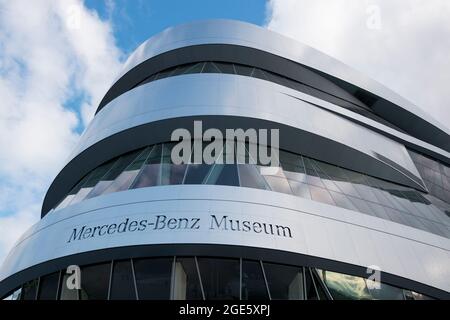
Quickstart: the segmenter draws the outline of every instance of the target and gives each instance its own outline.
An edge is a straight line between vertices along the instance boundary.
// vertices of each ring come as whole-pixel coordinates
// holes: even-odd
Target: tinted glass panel
[[[314,281],[311,276],[311,272],[310,272],[309,268],[305,268],[305,287],[306,295],[308,300],[319,300],[319,298],[315,282]]]
[[[228,259],[198,258],[200,272],[206,299],[212,299],[210,300],[221,299],[236,300],[240,298],[239,290],[240,288],[240,267],[239,260]]]
[[[237,186],[239,185],[239,180],[237,170],[237,166],[234,164],[216,164],[206,180],[206,184],[222,185]]]
[[[37,279],[28,282],[23,285],[22,289],[21,300],[35,300],[36,298],[36,294],[38,285],[38,281]]]
[[[132,269],[130,259],[125,261],[120,261],[114,262],[111,287],[110,300],[134,300],[137,298],[134,284],[133,277]]]
[[[196,263],[194,258],[177,258],[175,266],[174,285],[174,289],[173,298],[176,300],[199,300],[203,299],[203,296],[199,277]]]
[[[212,165],[202,164],[189,164],[187,169],[186,176],[184,182],[184,184],[201,184],[204,182],[207,177],[209,172],[212,167]]]
[[[139,299],[143,300],[169,299],[170,295],[171,275],[173,258],[155,258],[153,259],[142,259],[134,260],[134,265]]]
[[[256,261],[242,260],[242,299],[245,300],[268,299],[269,298],[266,285],[261,267],[260,261]]]
[[[216,67],[218,67],[222,73],[235,74],[235,70],[233,64],[228,63],[216,62],[215,63]]]
[[[259,173],[256,167],[252,165],[240,164],[238,164],[239,171],[240,185],[244,187],[263,189],[267,189],[266,185],[262,177]]]
[[[295,267],[269,263],[264,263],[264,269],[268,284],[270,293],[272,299],[293,300],[300,300],[304,299],[303,282],[303,275],[300,267]]]
[[[371,299],[371,296],[367,289],[365,281],[362,278],[328,271],[319,271],[318,273],[330,292],[334,299],[339,300],[360,300]]]
[[[94,265],[82,267],[81,272],[81,285],[80,298],[83,300],[106,300],[108,297],[108,293],[110,277],[111,267],[111,263],[106,263],[102,264]]]
[[[40,278],[38,299],[43,300],[56,300],[57,298],[57,292],[59,280],[59,272],[58,272],[47,275]]]
[[[265,176],[265,179],[268,184],[273,191],[291,194],[292,192],[288,182],[285,178],[282,178],[274,176]]]

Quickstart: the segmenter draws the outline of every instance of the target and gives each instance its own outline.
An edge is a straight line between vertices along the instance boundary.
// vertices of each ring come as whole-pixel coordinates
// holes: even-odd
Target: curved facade
[[[11,251],[0,270],[0,296],[24,299],[423,299],[427,298],[448,299],[450,295],[450,138],[448,129],[393,92],[322,53],[262,28],[237,21],[214,20],[193,23],[168,29],[146,41],[130,56],[123,70],[100,104],[96,114],[67,163],[50,186],[43,203],[41,220],[24,234]],[[175,144],[171,139],[172,132],[180,127],[193,131],[194,121],[202,121],[203,129],[279,129],[279,166],[272,167],[254,163],[196,163],[175,164],[170,156]],[[66,268],[71,265],[81,266],[81,289],[68,290]],[[373,289],[367,279],[376,268],[380,270],[381,287]],[[251,146],[247,145],[241,151],[248,160]],[[224,139],[222,154],[230,152]]]

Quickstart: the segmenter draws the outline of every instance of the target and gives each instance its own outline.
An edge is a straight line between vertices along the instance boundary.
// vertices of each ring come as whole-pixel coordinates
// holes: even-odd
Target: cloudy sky
[[[39,219],[41,203],[46,190],[61,167],[86,126],[92,118],[94,110],[130,52],[145,39],[171,25],[203,18],[231,18],[255,23],[294,38],[318,49],[365,73],[403,95],[444,124],[450,123],[450,108],[447,104],[450,99],[450,0],[281,0],[233,0],[215,1],[205,0],[179,1],[71,0],[0,0],[0,263],[20,234]]]

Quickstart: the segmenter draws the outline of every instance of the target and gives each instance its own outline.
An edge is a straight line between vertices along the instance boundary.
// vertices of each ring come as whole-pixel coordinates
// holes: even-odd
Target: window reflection
[[[171,275],[173,258],[159,258],[155,259],[141,259],[133,260],[139,299],[144,300],[154,300],[169,299],[170,295]]]
[[[80,298],[83,300],[106,300],[108,297],[109,282],[110,278],[111,267],[111,263],[106,263],[102,264],[87,266],[81,268],[81,285]]]
[[[366,286],[365,280],[362,278],[344,274],[328,271],[319,270],[319,274],[322,280],[325,284],[329,290],[334,299],[339,300],[360,300],[373,299],[369,292]]]
[[[291,300],[304,300],[304,290],[303,286],[304,282],[301,268],[270,263],[264,263],[264,269],[270,293],[272,299]]]
[[[265,281],[260,262],[256,261],[242,260],[242,300],[263,300],[269,298]]]
[[[62,270],[51,274],[27,282],[2,299],[5,300],[34,300],[38,289],[37,300],[54,300],[59,292],[58,300],[101,300],[154,299],[197,300],[207,299],[246,300],[265,300],[269,299],[296,300],[316,300],[341,299],[421,300],[432,299],[431,297],[384,283],[378,283],[379,287],[373,287],[366,278],[319,269],[252,260],[220,257],[176,257],[171,256],[133,259],[102,263],[93,265],[81,266],[81,290],[69,289],[67,282],[71,275]]]
[[[81,179],[55,209],[60,209],[87,199],[105,194],[128,189],[177,184],[204,184],[247,187],[289,194],[319,202],[348,209],[430,232],[445,237],[450,237],[450,205],[430,195],[425,195],[413,189],[395,184],[280,149],[280,166],[276,167],[248,164],[250,159],[254,160],[249,153],[249,144],[245,143],[245,148],[235,148],[247,163],[227,164],[217,163],[220,156],[226,158],[228,144],[224,143],[225,148],[216,155],[216,164],[193,163],[174,165],[171,159],[171,154],[174,142],[153,145],[121,156],[98,167]],[[221,68],[220,64],[214,64],[216,68]],[[203,64],[198,64],[198,68],[203,68]],[[197,66],[193,64],[189,68]],[[212,63],[209,67],[214,68]]]
[[[57,293],[59,281],[60,274],[61,273],[57,272],[42,277],[40,278],[39,287],[38,299],[41,300],[56,300],[57,298]]]
[[[38,279],[35,279],[24,284],[22,288],[21,296],[21,300],[35,300],[36,298],[38,283]]]
[[[201,286],[198,270],[197,264],[194,258],[177,258],[176,261],[174,271],[174,281],[173,298],[176,300],[200,300],[204,299]]]
[[[235,259],[211,258],[198,258],[198,262],[201,276],[201,279],[205,293],[205,298],[209,300],[225,299],[226,300],[236,300],[240,298],[240,267],[239,260]]]
[[[136,300],[136,290],[133,277],[133,273],[130,259],[124,261],[120,261],[114,262],[112,277],[111,281],[111,285],[110,300]]]

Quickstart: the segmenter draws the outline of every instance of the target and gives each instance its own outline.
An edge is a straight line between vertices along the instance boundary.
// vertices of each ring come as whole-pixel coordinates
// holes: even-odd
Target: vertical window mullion
[[[62,278],[62,272],[60,269],[59,274],[57,287],[55,300],[59,300],[60,289]]]
[[[303,292],[304,300],[308,300],[308,297],[306,287],[306,267],[302,267],[303,283]]]
[[[185,182],[185,181],[189,167],[191,163],[191,159],[193,150],[193,143],[191,139],[191,141],[192,145],[190,150],[189,161],[189,162],[185,164],[186,166],[183,177],[181,185],[182,184],[186,183]]]
[[[243,279],[242,274],[242,258],[240,258],[240,277],[239,283],[240,281],[239,289],[239,300],[242,300],[242,277]]]
[[[320,300],[321,299],[319,293],[317,289],[317,286],[316,286],[314,278],[310,268],[308,266],[307,270],[308,269],[312,284],[316,294],[318,300]]]
[[[174,300],[175,292],[175,282],[176,264],[176,256],[174,256],[172,261],[171,274],[170,292],[169,297],[170,300]]]
[[[132,189],[140,176],[141,176],[144,168],[148,159],[155,148],[155,146],[151,146],[149,147],[145,147],[143,152],[146,152],[144,151],[148,149],[146,148],[151,148],[144,161],[142,166],[140,168],[138,174],[136,174],[136,175],[128,188],[128,189]],[[138,155],[122,172],[126,171],[127,168],[131,166],[136,159],[142,154],[142,152],[138,154]]]
[[[259,260],[261,269],[262,269],[263,277],[265,282],[267,293],[268,291],[269,300],[272,300],[270,291],[266,275],[265,270],[263,264],[261,260]]]
[[[35,300],[38,300],[39,291],[41,279],[41,277],[38,277],[37,285],[36,287]]]
[[[198,276],[200,283],[200,287],[202,292],[203,300],[206,300],[205,292],[204,291],[203,282],[202,280],[200,271],[198,263],[197,256],[194,257],[195,262],[198,275]]]
[[[163,142],[161,145],[161,152],[159,166],[159,170],[158,185],[162,185],[163,166],[164,152],[165,150]]]
[[[139,295],[137,287],[137,283],[135,274],[134,263],[133,259],[132,258],[130,259],[131,261],[132,274],[134,286],[135,290],[136,300],[139,300]]]
[[[114,260],[111,260],[110,274],[109,279],[108,294],[108,298],[106,299],[110,300],[111,293],[112,279],[113,274]]]

